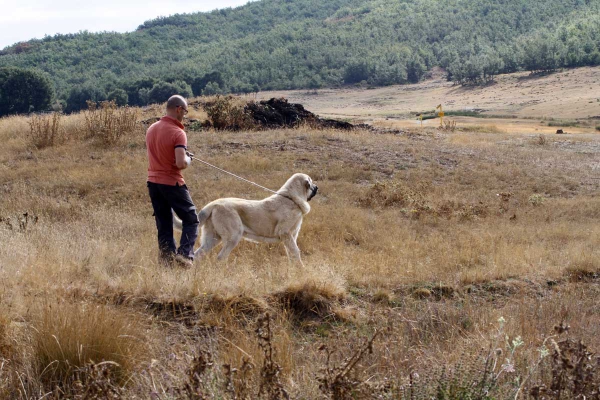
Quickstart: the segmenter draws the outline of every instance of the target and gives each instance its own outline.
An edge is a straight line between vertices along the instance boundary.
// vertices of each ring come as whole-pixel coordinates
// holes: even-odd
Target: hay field
[[[431,398],[442,392],[447,399],[534,398],[539,391],[550,393],[556,374],[563,373],[562,393],[592,393],[600,373],[594,357],[584,366],[589,375],[571,378],[572,370],[557,364],[561,354],[582,355],[585,350],[559,340],[566,336],[583,341],[591,352],[600,350],[600,276],[600,137],[593,134],[554,136],[506,132],[481,128],[450,131],[416,127],[393,133],[362,131],[344,132],[301,128],[260,132],[189,132],[189,148],[203,159],[276,190],[294,172],[307,172],[320,187],[298,238],[306,269],[290,266],[281,245],[241,243],[225,265],[217,263],[213,255],[190,270],[166,269],[158,264],[154,221],[145,185],[146,159],[143,128],[139,126],[108,146],[87,133],[84,114],[62,117],[65,139],[42,149],[32,147],[28,117],[1,118],[0,124],[0,398],[255,399]],[[220,196],[260,199],[268,194],[197,163],[183,173],[198,207]],[[160,115],[160,109],[136,110],[136,119]]]

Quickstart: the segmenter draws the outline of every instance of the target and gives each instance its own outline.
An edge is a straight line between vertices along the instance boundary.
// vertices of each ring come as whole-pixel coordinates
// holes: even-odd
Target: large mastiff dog
[[[201,245],[194,254],[199,258],[206,254],[222,241],[224,245],[218,255],[219,260],[227,259],[229,255],[242,239],[257,242],[275,243],[283,242],[287,254],[290,259],[302,265],[297,239],[304,215],[310,212],[309,201],[316,195],[318,188],[307,174],[296,173],[274,195],[262,200],[249,200],[234,198],[226,198],[218,199],[206,205],[198,214],[201,230]],[[181,221],[175,215],[175,228],[181,230]]]

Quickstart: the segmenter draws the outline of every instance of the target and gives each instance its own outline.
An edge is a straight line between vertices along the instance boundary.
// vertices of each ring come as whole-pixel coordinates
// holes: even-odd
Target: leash
[[[258,184],[249,180],[232,173],[216,166],[205,161],[197,158],[191,153],[187,152],[187,154],[191,159],[195,160],[215,169],[232,176],[238,179],[251,184],[267,191],[274,194],[279,195],[288,199],[294,201],[291,197],[284,195],[265,187]]]

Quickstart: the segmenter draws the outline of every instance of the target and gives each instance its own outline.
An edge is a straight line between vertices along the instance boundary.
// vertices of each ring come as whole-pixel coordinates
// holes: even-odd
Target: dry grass
[[[307,172],[321,187],[298,238],[306,269],[290,266],[282,246],[242,242],[226,264],[218,264],[212,255],[191,270],[165,270],[158,265],[154,222],[144,183],[147,163],[141,130],[118,138],[120,146],[104,147],[89,138],[84,114],[61,117],[70,141],[39,149],[29,148],[29,120],[23,116],[0,119],[0,237],[0,398],[40,398],[58,387],[74,396],[104,387],[125,398],[185,398],[202,386],[205,398],[256,398],[262,382],[264,397],[319,398],[348,394],[363,399],[369,394],[400,399],[417,372],[422,394],[445,382],[438,373],[423,379],[432,365],[442,366],[465,387],[481,380],[489,360],[504,361],[487,350],[498,334],[498,317],[505,317],[504,334],[524,341],[514,355],[514,369],[493,390],[514,392],[514,377],[524,378],[539,361],[538,349],[560,321],[568,321],[573,337],[582,338],[592,352],[600,348],[597,281],[600,270],[600,202],[595,195],[600,183],[595,177],[600,146],[597,136],[553,137],[541,145],[535,136],[498,132],[417,130],[396,134],[299,129],[259,132],[193,132],[188,137],[196,156],[275,190],[295,172]],[[269,194],[196,163],[184,175],[198,207],[218,197],[263,198]],[[263,319],[262,337],[256,335],[257,322],[269,312],[270,351]],[[337,367],[343,367],[359,353],[359,360],[349,373],[339,375]],[[548,384],[551,374],[531,375],[531,385]],[[133,110],[141,119],[160,115],[160,109]],[[329,376],[322,371],[327,366],[321,344],[330,350]],[[376,331],[381,333],[368,347],[364,346]],[[318,377],[330,379],[320,389]],[[98,362],[116,361],[120,368]],[[470,369],[457,369],[468,361]]]
[[[92,304],[71,304],[64,302],[53,302],[34,312],[31,323],[32,337],[32,362],[45,387],[66,386],[73,380],[75,372],[89,364],[110,361],[116,364],[117,381],[124,383],[134,371],[135,366],[149,359],[148,350],[145,345],[144,330],[137,318],[133,315],[110,309],[109,307]]]

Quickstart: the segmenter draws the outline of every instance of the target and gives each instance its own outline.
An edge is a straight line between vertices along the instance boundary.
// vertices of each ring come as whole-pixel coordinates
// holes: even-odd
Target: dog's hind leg
[[[240,233],[235,235],[234,235],[226,240],[224,240],[224,245],[220,252],[219,251],[218,260],[223,260],[227,259],[233,249],[238,245],[242,238],[242,234]]]
[[[231,252],[239,243],[243,237],[244,227],[241,219],[237,212],[226,208],[217,206],[213,208],[211,220],[216,234],[220,237],[224,244],[218,256],[218,260],[223,260],[227,258]]]
[[[200,258],[207,254],[211,250],[221,242],[221,238],[217,234],[214,229],[211,222],[207,222],[202,228],[201,239],[201,245],[195,252],[196,257]]]

